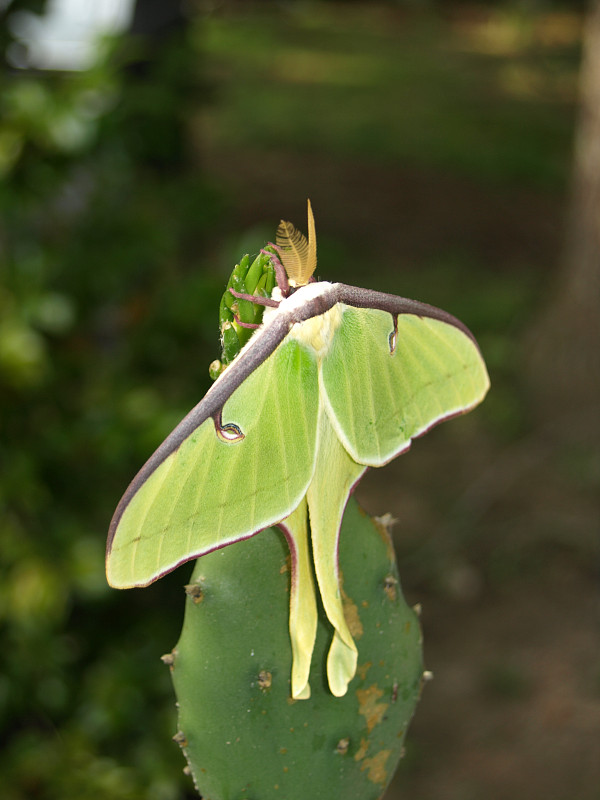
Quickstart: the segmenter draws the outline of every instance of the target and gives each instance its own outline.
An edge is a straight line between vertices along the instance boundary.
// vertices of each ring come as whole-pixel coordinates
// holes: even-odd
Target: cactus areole
[[[289,635],[291,643],[290,701],[310,698],[309,678],[318,627],[318,605],[314,576],[330,631],[326,659],[327,690],[337,698],[344,697],[361,664],[360,647],[345,609],[338,558],[340,525],[350,493],[368,467],[380,467],[410,447],[411,441],[442,421],[470,410],[482,400],[490,383],[475,338],[462,323],[444,311],[416,301],[337,283],[317,282],[311,277],[317,263],[314,223],[309,202],[309,239],[283,220],[277,232],[277,241],[250,266],[248,258],[235,269],[220,310],[225,364],[213,365],[214,384],[143,466],[126,491],[112,518],[107,545],[106,566],[109,585],[118,588],[145,586],[184,562],[246,539],[274,524],[283,532],[289,549]],[[237,343],[226,342],[224,328],[236,332]]]

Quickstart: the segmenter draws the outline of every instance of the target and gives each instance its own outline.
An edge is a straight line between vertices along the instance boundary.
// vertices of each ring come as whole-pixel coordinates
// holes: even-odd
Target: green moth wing
[[[147,585],[182,562],[251,535],[291,514],[305,494],[314,469],[318,395],[316,358],[296,340],[290,339],[282,344],[273,355],[250,374],[225,403],[222,410],[225,435],[218,435],[212,417],[205,419],[152,469],[141,472],[126,494],[113,519],[107,551],[107,575],[109,583],[117,589]],[[229,426],[237,426],[244,438],[226,436]],[[279,390],[281,385],[288,388],[283,394]]]
[[[460,328],[444,320],[407,313],[395,317],[383,310],[346,307],[330,348],[322,362],[322,386],[330,418],[343,445],[354,460],[367,466],[381,466],[410,447],[411,440],[443,420],[467,411],[481,401],[490,384],[479,350],[473,339]]]

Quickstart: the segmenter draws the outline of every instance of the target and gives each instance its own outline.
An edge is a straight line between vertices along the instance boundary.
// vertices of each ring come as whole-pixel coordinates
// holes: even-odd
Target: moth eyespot
[[[216,435],[222,442],[230,443],[243,440],[245,436],[239,426],[234,423],[230,423],[222,424],[221,411],[217,413],[213,417]]]

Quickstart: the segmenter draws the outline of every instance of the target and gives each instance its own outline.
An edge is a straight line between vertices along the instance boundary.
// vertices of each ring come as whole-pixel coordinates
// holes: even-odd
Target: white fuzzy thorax
[[[323,357],[331,345],[334,333],[341,323],[342,313],[341,307],[337,304],[324,313],[293,325],[289,335],[314,349],[319,358]],[[281,299],[280,287],[275,287],[272,294],[273,299],[281,301],[278,308],[266,307],[263,317],[263,323],[268,326],[270,321],[276,316],[284,313],[293,316],[296,311],[315,298],[328,294],[334,285],[329,282],[324,281],[310,283],[299,288],[287,298]]]
[[[277,308],[266,306],[263,315],[263,324],[252,336],[244,346],[233,363],[237,362],[243,355],[247,351],[261,346],[261,342],[266,335],[269,327],[277,317],[283,314],[289,314],[293,319],[299,309],[306,303],[317,297],[325,295],[330,291],[335,284],[324,282],[314,282],[299,288],[291,295],[283,300],[279,287],[275,287],[272,293],[272,299],[280,302]],[[292,325],[289,335],[314,349],[318,358],[322,358],[326,353],[331,345],[335,331],[341,323],[342,309],[338,303],[323,314]],[[216,390],[230,367],[227,366],[209,389],[207,395]]]

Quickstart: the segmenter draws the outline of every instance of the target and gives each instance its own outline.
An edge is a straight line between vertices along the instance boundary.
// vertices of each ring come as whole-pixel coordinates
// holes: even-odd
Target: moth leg
[[[290,295],[290,288],[287,273],[278,256],[264,249],[261,249],[261,253],[269,256],[274,267],[276,276],[277,284],[284,298]],[[269,246],[275,249],[278,253],[281,252],[281,247],[272,243],[268,243]]]
[[[257,295],[252,295],[238,292],[230,287],[229,292],[238,299],[248,300],[254,304],[278,308],[279,302],[275,300]],[[260,327],[248,324],[247,327]],[[243,323],[238,323],[243,326]],[[236,319],[236,321],[240,321]]]
[[[243,328],[252,329],[257,329],[261,327],[261,325],[256,323],[248,323],[244,322],[234,313],[234,319],[237,325]]]

